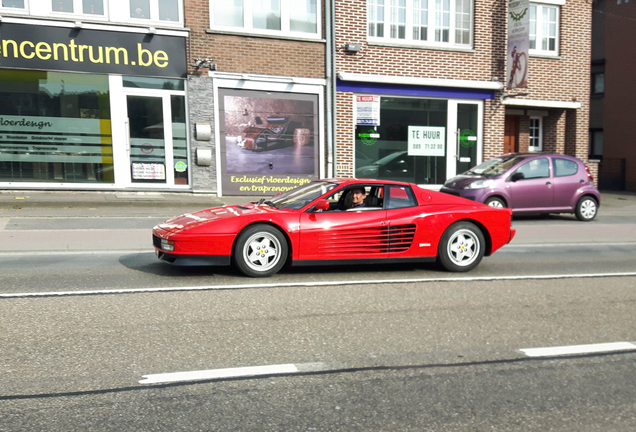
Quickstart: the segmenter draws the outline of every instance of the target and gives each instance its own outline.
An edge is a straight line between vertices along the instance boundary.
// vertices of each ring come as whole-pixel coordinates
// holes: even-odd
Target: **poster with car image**
[[[219,89],[219,116],[222,192],[225,195],[259,195],[270,196],[309,182],[319,177],[318,95],[231,89]]]

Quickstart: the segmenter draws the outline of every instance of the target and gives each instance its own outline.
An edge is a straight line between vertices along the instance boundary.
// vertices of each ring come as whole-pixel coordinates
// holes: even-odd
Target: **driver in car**
[[[366,206],[365,205],[364,200],[366,198],[366,194],[364,188],[356,188],[351,191],[352,201],[352,203],[351,208],[362,207]]]

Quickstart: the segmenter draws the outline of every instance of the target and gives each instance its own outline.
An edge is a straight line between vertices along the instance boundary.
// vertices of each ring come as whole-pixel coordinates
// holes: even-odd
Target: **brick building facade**
[[[506,89],[507,39],[507,0],[452,1],[448,10],[435,10],[435,2],[385,3],[380,0],[345,0],[337,2],[336,16],[337,120],[336,161],[338,176],[383,176],[437,186],[450,177],[482,161],[509,151],[542,151],[569,154],[588,161],[589,71],[591,35],[591,4],[585,0],[559,0],[531,1],[531,41],[527,88]],[[445,128],[447,145],[444,157],[411,156],[407,153],[406,126]],[[380,125],[371,132],[378,140],[361,139],[368,136],[356,122],[356,100],[356,95],[380,95]],[[462,143],[472,144],[476,149],[467,152],[458,143],[466,129],[475,135]],[[448,26],[440,25],[436,19],[445,15],[450,18]],[[358,51],[347,49],[346,44],[360,43]],[[423,105],[432,101],[440,105],[434,109]],[[596,164],[589,164],[591,172],[596,173]]]
[[[629,140],[632,128],[631,117],[636,105],[636,84],[631,74],[636,61],[632,53],[631,42],[636,34],[636,3],[627,1],[617,1],[598,0],[594,2],[592,59],[591,74],[592,75],[590,121],[590,157],[602,160],[599,175],[599,187],[606,189],[636,191],[636,148]]]
[[[326,47],[323,9],[320,2],[300,1],[300,9],[290,1],[282,1],[259,21],[261,3],[249,0],[241,3],[241,10],[235,10],[236,2],[217,2],[205,0],[185,0],[185,20],[190,32],[188,44],[188,84],[191,149],[195,165],[193,169],[193,190],[209,191],[224,195],[269,195],[325,175],[325,103]],[[210,134],[197,134],[197,128],[210,127]]]

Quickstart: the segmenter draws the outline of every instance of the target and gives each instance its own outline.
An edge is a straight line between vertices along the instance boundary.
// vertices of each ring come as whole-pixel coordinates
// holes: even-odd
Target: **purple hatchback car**
[[[440,191],[497,207],[510,207],[514,213],[574,213],[580,221],[590,221],[595,218],[600,204],[600,195],[593,182],[593,178],[588,169],[580,159],[566,155],[534,153],[512,153],[493,158],[447,181]]]

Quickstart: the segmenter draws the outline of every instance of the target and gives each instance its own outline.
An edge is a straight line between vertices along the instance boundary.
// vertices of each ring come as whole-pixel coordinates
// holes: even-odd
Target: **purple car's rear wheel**
[[[248,227],[242,231],[237,238],[234,249],[234,260],[235,264],[240,271],[246,275],[253,277],[267,277],[272,275],[279,271],[286,261],[288,252],[288,248],[286,240],[282,233],[276,228],[269,225],[259,224]]]
[[[598,206],[596,201],[593,197],[585,196],[578,201],[575,211],[576,216],[579,220],[584,221],[591,221],[596,217],[597,213],[597,208]]]
[[[438,250],[438,261],[446,270],[454,272],[465,272],[473,269],[479,264],[485,253],[485,239],[483,234],[479,228],[470,222],[459,222],[450,226],[444,233],[441,238]]]

